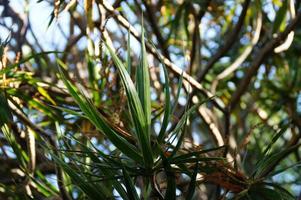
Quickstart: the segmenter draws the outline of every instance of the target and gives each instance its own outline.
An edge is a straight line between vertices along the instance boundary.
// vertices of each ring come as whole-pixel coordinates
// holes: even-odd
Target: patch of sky
[[[283,139],[284,137],[288,142],[292,136],[291,135],[291,131],[290,130],[286,130],[283,135]],[[283,145],[285,145],[284,143]]]
[[[180,91],[180,95],[178,101],[178,102],[181,106],[185,106],[187,102],[187,98],[184,96],[185,92],[184,94],[184,90],[183,87]]]
[[[119,193],[115,188],[113,191],[114,199],[117,200],[123,200]]]
[[[11,60],[15,58],[15,53],[11,51],[8,51],[7,54],[8,59]],[[0,29],[0,31],[1,31],[1,30]]]
[[[170,29],[166,27],[165,26],[162,30],[163,33],[165,34],[169,34],[170,33]]]
[[[10,18],[3,18],[3,22],[9,27],[10,27],[11,30],[13,25],[13,23],[12,25],[13,21],[12,18],[8,17]]]
[[[256,80],[254,84],[254,88],[257,89],[259,89],[261,84],[260,85],[260,81]]]
[[[154,101],[157,99],[157,94],[154,88],[151,87],[151,100]]]
[[[1,42],[5,41],[6,39],[10,37],[10,33],[11,31],[3,26],[0,26],[0,30],[1,34],[0,36]],[[0,23],[2,21],[1,19]]]
[[[179,140],[177,136],[177,134],[174,134],[170,137],[168,137],[169,141],[167,142],[169,142],[174,146],[176,146]]]
[[[202,143],[201,137],[199,133],[194,131],[192,132],[193,142],[194,144],[198,145]]]
[[[54,174],[46,174],[45,177],[47,181],[57,189],[58,189],[57,178],[58,177]]]
[[[232,20],[232,23],[237,23],[237,22],[239,19],[239,17],[242,11],[242,7],[240,3],[236,8],[235,11],[235,15]]]
[[[248,45],[250,41],[249,36],[248,38],[245,34],[245,36],[241,37],[240,42],[242,45]]]
[[[299,92],[296,99],[296,109],[298,114],[301,115],[301,91],[299,91]]]
[[[244,76],[244,72],[240,70],[237,70],[239,71],[235,71],[237,72],[235,73],[237,78],[242,78]]]
[[[110,154],[110,150],[109,152],[108,149],[106,149],[103,145],[99,143],[99,141],[96,137],[92,137],[90,140],[94,148],[104,153],[105,154]]]
[[[225,64],[230,62],[231,58],[229,57],[222,57],[220,60],[221,63]]]
[[[293,174],[289,173],[280,173],[272,177],[273,181],[278,182],[291,182],[295,181],[296,178]]]
[[[237,89],[236,88],[235,84],[231,81],[227,82],[227,85],[229,89],[233,91],[233,90]]]
[[[274,67],[271,67],[271,68],[268,75],[268,79],[271,80],[275,77],[276,71],[276,67],[272,66]]]
[[[28,10],[28,3],[26,1],[20,0],[10,0],[9,3],[12,8],[14,8],[14,11],[17,13],[22,13],[27,10]],[[33,1],[35,0],[31,0]]]
[[[301,193],[300,186],[299,184],[293,184],[291,185],[291,189],[293,193],[293,194],[298,195]]]
[[[140,36],[141,33],[141,25],[138,23],[136,23],[133,25],[136,30],[137,30]]]
[[[212,50],[214,50],[220,46],[214,41],[211,40],[207,42],[207,45],[210,49],[211,50],[210,55],[211,56],[212,52],[211,54]]]
[[[41,45],[44,49],[44,51],[48,51],[53,50],[53,48],[60,50],[65,46],[66,40],[63,39],[65,34],[67,36],[70,19],[68,12],[61,12],[57,20],[55,19],[49,27],[48,26],[50,19],[51,14],[53,10],[52,9],[48,2],[42,2],[38,3],[34,0],[31,0],[28,7],[29,11],[29,18],[31,25],[32,29]],[[59,23],[63,32],[63,33],[57,28]]]
[[[92,13],[93,11],[92,16],[93,21],[95,21],[99,19],[100,17],[98,10],[98,8],[97,4],[93,4],[93,6]]]
[[[106,140],[104,146],[107,146],[108,147],[108,151],[110,151],[111,152],[116,150],[116,148],[110,141]]]
[[[159,120],[156,120],[154,124],[154,130],[157,136],[159,134],[161,127],[161,122],[160,124]]]
[[[262,80],[265,73],[266,73],[266,69],[265,65],[261,65],[258,71],[257,78],[260,80]]]
[[[79,195],[79,192],[75,189],[73,190],[72,191],[72,196],[74,199],[78,199]]]
[[[180,196],[182,193],[180,189],[176,188],[176,196]]]
[[[3,148],[9,158],[15,159],[16,157],[16,156],[12,148],[12,147],[5,145],[4,144]]]
[[[16,46],[17,44],[16,40],[14,39],[10,39],[10,43],[12,46]]]
[[[218,34],[217,35],[217,30],[213,27],[211,27],[207,29],[203,36],[207,39],[210,40],[211,39],[215,39],[216,38]]]
[[[63,159],[65,163],[70,163],[70,159],[68,157],[64,157]]]
[[[202,47],[201,50],[201,54],[204,56],[209,57],[211,54],[211,52],[209,51],[210,50],[204,47]]]
[[[181,96],[180,95],[178,102],[179,100],[179,104],[182,106],[185,106],[187,102],[187,99],[185,97]]]
[[[170,55],[170,56],[173,63],[177,65],[179,67],[183,69],[185,68],[186,61],[184,56],[180,56],[173,54]]]
[[[132,12],[131,8],[129,8],[127,3],[123,3],[122,1],[122,8],[124,13],[126,13],[126,18],[132,25],[135,21],[136,22],[137,19],[137,15],[136,14]]]
[[[274,9],[273,2],[270,0],[266,0],[268,1],[264,1],[267,3],[263,3],[263,10],[266,14],[267,12],[267,18],[268,16],[269,20],[273,21],[275,19],[276,13]]]

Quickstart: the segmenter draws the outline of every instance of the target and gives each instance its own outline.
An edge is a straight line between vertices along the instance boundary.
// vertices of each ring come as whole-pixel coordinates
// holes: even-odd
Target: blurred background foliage
[[[0,199],[174,199],[274,199],[301,199],[300,155],[301,119],[301,25],[300,1],[296,0],[86,0],[0,0],[0,30],[1,34],[0,65]]]

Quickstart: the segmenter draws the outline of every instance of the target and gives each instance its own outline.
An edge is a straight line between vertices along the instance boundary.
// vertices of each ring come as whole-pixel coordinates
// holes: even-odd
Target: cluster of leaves
[[[272,54],[273,48],[265,52],[268,47],[278,44],[274,40],[286,30],[287,17],[293,1],[272,0],[276,15],[274,19],[265,11],[269,1],[264,0],[228,1],[211,0],[199,1],[160,1],[156,4],[143,0],[145,27],[151,38],[155,38],[156,46],[146,39],[143,27],[140,39],[133,26],[127,27],[124,17],[130,13],[141,14],[139,0],[122,2],[117,0],[112,8],[104,1],[85,0],[82,11],[79,1],[58,1],[49,2],[53,9],[49,27],[57,23],[60,31],[65,32],[60,25],[60,14],[67,11],[70,16],[70,31],[64,51],[44,51],[42,41],[36,38],[31,26],[27,27],[36,42],[21,34],[23,24],[8,3],[3,16],[12,16],[12,22],[18,25],[17,31],[12,33],[12,40],[1,41],[0,96],[0,161],[2,165],[0,172],[0,199],[202,199],[294,199],[299,194],[295,187],[300,176],[296,169],[300,164],[300,114],[296,108],[296,100],[300,93],[299,46],[301,39],[300,29],[296,28],[294,42],[288,51]],[[129,35],[124,37],[124,29],[110,31],[111,16],[120,25],[129,29]],[[177,66],[183,58],[181,51],[183,45],[189,56],[189,65],[183,64],[181,71]],[[91,30],[97,30],[105,38],[98,49]],[[139,47],[129,43],[132,35],[140,42],[140,59],[131,49]],[[88,47],[82,49],[76,45],[83,37]],[[95,21],[95,4],[101,13],[99,19]],[[23,47],[30,47],[30,53],[25,55]],[[117,52],[111,44],[122,47]],[[138,16],[133,25],[141,24]],[[265,59],[258,61],[263,50]],[[236,66],[230,73],[226,68]],[[153,63],[148,62],[147,57],[153,58]],[[219,37],[211,37],[213,33]],[[249,86],[241,89],[243,85]]]
[[[64,107],[57,106],[51,96],[40,86],[41,82],[29,73],[15,70],[18,63],[1,70],[1,76],[6,75],[6,81],[10,84],[15,83],[14,79],[28,82],[44,97],[44,101],[52,102],[55,109],[69,115],[88,120],[84,123],[90,123],[98,130],[98,134],[106,137],[111,143],[109,149],[113,149],[110,153],[104,153],[105,148],[98,143],[92,142],[89,137],[81,135],[77,136],[68,134],[68,126],[62,124],[64,118],[56,119],[56,132],[58,136],[57,146],[47,142],[47,133],[42,137],[34,131],[36,139],[40,145],[48,144],[42,149],[50,154],[52,159],[63,172],[65,176],[60,180],[67,191],[66,195],[81,198],[87,197],[91,199],[109,199],[119,196],[123,199],[157,198],[162,199],[175,199],[179,196],[184,196],[188,199],[193,199],[196,188],[201,184],[208,182],[216,184],[230,192],[229,198],[242,199],[270,199],[277,197],[283,199],[295,199],[290,193],[279,185],[266,181],[268,177],[274,176],[284,170],[280,170],[271,174],[269,170],[286,154],[296,149],[299,144],[279,152],[270,151],[273,145],[286,130],[287,126],[277,134],[263,152],[263,156],[258,162],[252,175],[248,176],[231,166],[222,156],[223,146],[209,149],[188,149],[183,145],[185,136],[185,127],[190,116],[196,109],[200,105],[208,100],[186,109],[185,113],[173,129],[167,129],[178,101],[179,93],[172,106],[167,70],[162,64],[165,80],[164,88],[165,94],[165,103],[160,131],[156,133],[151,127],[153,122],[159,115],[154,118],[152,113],[149,71],[146,56],[144,33],[142,32],[141,58],[136,70],[136,84],[134,84],[128,72],[133,66],[130,59],[124,64],[107,44],[108,51],[118,70],[127,101],[127,110],[129,118],[127,120],[129,133],[122,132],[99,111],[92,100],[85,95],[83,91],[79,90],[64,74],[65,65],[60,60],[59,76],[66,86],[68,92],[73,98],[80,109],[80,112],[67,107],[68,102],[60,102]],[[17,158],[19,169],[26,174],[24,182],[33,184],[37,190],[35,194],[26,194],[35,198],[40,195],[51,196],[60,192],[49,182],[39,170],[33,172],[29,166],[31,159],[30,148],[27,153],[22,148],[13,134],[10,130],[15,123],[13,119],[8,101],[14,105],[18,111],[14,111],[17,115],[22,110],[16,103],[14,98],[19,98],[29,103],[29,106],[40,110],[52,118],[59,116],[49,106],[17,89],[11,87],[2,89],[1,98],[1,129],[7,141]],[[184,188],[180,186],[181,181],[185,176],[188,181],[188,187]],[[2,186],[8,195],[12,189]],[[159,181],[166,182],[166,186],[161,186]],[[21,62],[26,62],[34,57],[30,57]],[[181,194],[176,193],[177,188],[181,190]],[[178,92],[182,85],[182,81],[180,81]],[[27,129],[33,129],[29,123]],[[90,82],[95,82],[91,76]],[[197,178],[198,173],[203,178]],[[130,55],[130,47],[127,54]],[[65,127],[64,132],[61,127]]]

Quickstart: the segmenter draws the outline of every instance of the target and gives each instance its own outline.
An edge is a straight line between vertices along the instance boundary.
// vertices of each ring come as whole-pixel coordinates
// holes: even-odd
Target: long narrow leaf
[[[273,166],[287,155],[301,146],[301,144],[298,144],[291,147],[285,149],[279,152],[276,152],[270,155],[265,156],[261,162],[257,165],[255,170],[254,173],[254,177],[256,178],[260,178],[264,176],[269,174],[271,172],[270,170]]]
[[[128,198],[131,200],[139,200],[139,198],[134,185],[131,179],[131,178],[125,168],[122,169],[123,175],[124,183],[126,187],[127,191]]]
[[[150,142],[150,137],[146,118],[144,113],[142,107],[138,94],[132,81],[125,67],[121,61],[110,47],[110,46],[105,43],[113,60],[115,63],[117,68],[118,68],[121,79],[127,95],[129,107],[131,111],[131,115],[135,126],[136,134],[138,141],[139,141],[139,145],[143,155],[143,162],[144,160],[145,167],[150,168],[153,164],[153,157]]]
[[[191,200],[193,198],[196,186],[196,179],[198,172],[199,164],[197,161],[195,168],[193,172],[193,176],[192,174],[191,178],[187,194],[186,199],[187,200]]]
[[[105,199],[109,197],[109,194],[106,189],[100,184],[96,184],[93,182],[86,179],[88,177],[79,174],[79,171],[76,170],[71,167],[63,160],[53,154],[52,156],[54,160],[70,177],[73,183],[77,185],[80,189],[84,191],[87,196],[89,196],[90,199],[94,200],[101,199]]]
[[[164,111],[164,115],[163,120],[159,134],[157,140],[160,144],[163,141],[168,125],[170,119],[171,109],[170,96],[169,81],[168,72],[163,60],[160,55],[157,49],[153,43],[151,42],[150,42],[155,50],[158,56],[163,68],[165,83],[164,83],[165,101],[164,106],[165,104]]]
[[[131,55],[130,40],[130,30],[128,30],[128,36],[127,51],[127,70],[129,75],[131,75],[132,62],[131,61]]]
[[[81,109],[92,123],[109,138],[112,143],[122,152],[134,160],[139,163],[141,163],[141,155],[138,153],[136,148],[131,144],[115,132],[113,128],[110,127],[102,117],[101,115],[93,105],[86,100],[88,99],[83,98],[83,95],[79,94],[76,90],[74,86],[67,80],[63,74],[64,73],[61,73],[62,79],[68,90],[77,103]]]
[[[149,69],[147,59],[147,55],[145,45],[144,31],[143,24],[142,22],[141,39],[141,49],[140,62],[138,67],[136,71],[136,83],[138,95],[143,109],[146,121],[146,128],[148,136],[149,138],[150,134],[151,116],[151,107],[150,90],[150,86]]]
[[[217,147],[209,149],[199,151],[195,152],[188,153],[183,155],[180,155],[176,157],[172,158],[170,158],[171,161],[169,162],[176,163],[180,163],[181,161],[188,160],[192,158],[197,158],[201,156],[203,154],[210,152],[219,150],[225,147],[226,146],[219,146],[221,147]],[[203,156],[202,158],[204,158]]]
[[[165,197],[164,199],[167,200],[175,200],[176,198],[176,188],[175,175],[170,164],[168,160],[164,155],[162,151],[161,153],[161,157],[163,162],[163,164],[167,178],[167,187]]]
[[[289,124],[286,125],[282,128],[281,129],[272,139],[270,143],[268,145],[263,152],[264,157],[266,155],[267,155],[273,145],[285,132],[289,127]]]

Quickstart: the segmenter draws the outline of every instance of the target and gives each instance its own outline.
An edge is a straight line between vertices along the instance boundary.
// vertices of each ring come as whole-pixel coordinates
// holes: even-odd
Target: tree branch
[[[153,8],[153,5],[149,5],[146,0],[142,0],[143,3],[146,9],[147,19],[148,17],[149,22],[154,34],[155,34],[157,39],[158,43],[159,46],[162,51],[163,55],[170,60],[169,51],[168,53],[168,48],[166,45],[165,39],[163,37],[158,26],[158,20],[156,19],[154,14],[155,12]]]
[[[239,19],[236,25],[233,30],[228,36],[225,40],[225,44],[221,46],[220,47],[217,51],[215,55],[210,59],[204,69],[197,74],[197,80],[200,82],[202,82],[206,75],[209,71],[214,65],[224,54],[228,52],[228,51],[237,40],[238,36],[243,25],[244,20],[250,3],[250,0],[245,0]]]
[[[192,8],[194,19],[194,29],[192,39],[192,45],[190,53],[190,65],[188,71],[189,69],[190,75],[193,71],[193,68],[199,64],[200,64],[201,54],[200,50],[201,48],[201,41],[199,29],[199,24],[200,24],[202,19],[206,12],[211,0],[207,0],[204,4],[204,9],[203,9],[197,14],[193,6],[191,6]]]
[[[230,110],[233,110],[237,104],[240,100],[241,96],[245,93],[250,83],[252,78],[257,72],[261,64],[262,64],[269,53],[273,52],[274,48],[279,45],[282,41],[286,39],[287,35],[295,28],[300,21],[301,17],[301,11],[299,11],[295,19],[292,20],[290,24],[286,27],[286,29],[275,38],[273,39],[269,42],[255,55],[255,59],[252,63],[243,79],[240,82],[237,89],[232,96],[232,97],[229,104]]]

